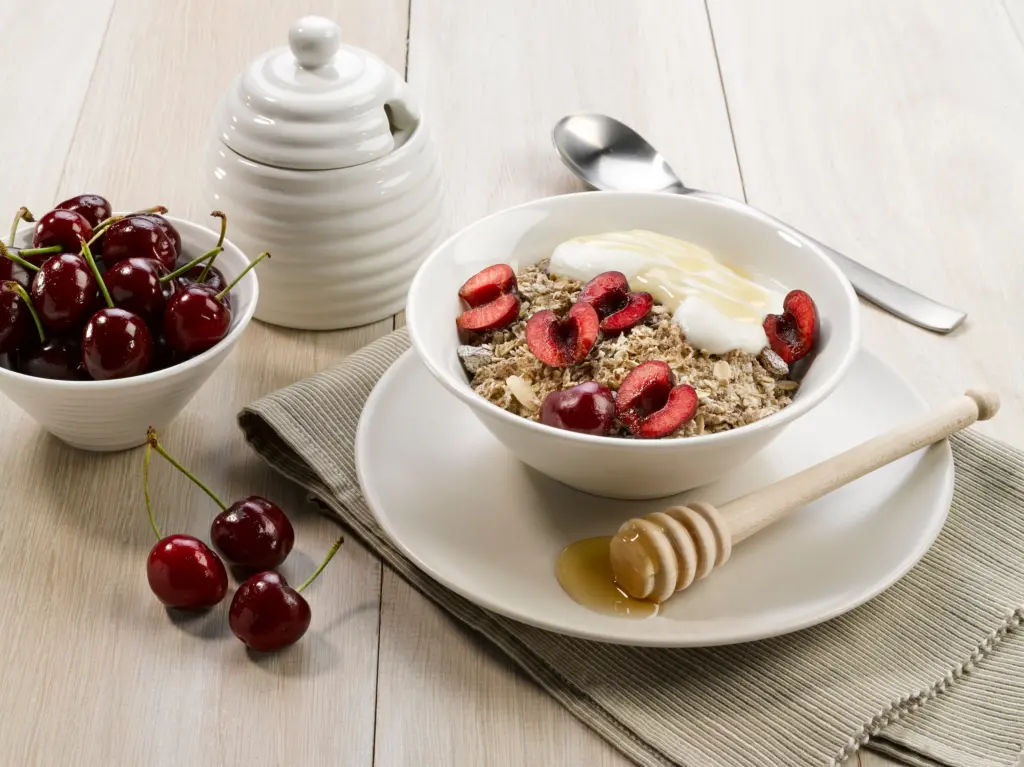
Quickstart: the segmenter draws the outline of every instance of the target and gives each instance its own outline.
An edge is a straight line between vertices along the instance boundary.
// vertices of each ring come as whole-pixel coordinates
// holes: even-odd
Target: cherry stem
[[[102,237],[106,229],[112,224],[124,218],[120,216],[112,216],[99,223],[93,231],[93,234],[88,243],[91,247],[100,237]]]
[[[220,235],[217,243],[218,253],[223,249],[223,243],[226,235],[227,219],[226,214],[220,211],[215,210],[209,215],[220,218]],[[217,254],[214,254],[204,268],[199,277],[198,283],[204,283],[212,266]]]
[[[152,446],[148,441],[144,452],[143,467],[144,492],[149,521],[154,532],[158,540],[163,539],[155,520],[151,499],[149,483],[149,469],[152,452]]]
[[[40,248],[35,248],[21,249],[17,252],[22,255],[43,255],[60,253],[62,250],[62,246],[58,245],[51,246]]]
[[[31,223],[35,221],[34,217],[27,207],[21,206],[16,213],[10,229],[9,242],[10,247],[14,247],[18,226],[21,221]]]
[[[18,283],[14,281],[6,281],[6,286],[20,297],[25,303],[34,322],[41,342],[45,343],[46,339],[43,326],[30,297],[23,287]]]
[[[269,252],[263,252],[252,262],[226,287],[219,293],[215,297],[218,301],[223,300],[224,296],[228,294],[243,277],[261,261],[265,258],[270,258],[271,256]]]
[[[3,242],[0,242],[0,257],[6,258],[18,264],[24,268],[34,271],[39,271],[39,267],[32,264],[14,253],[11,252]]]
[[[147,432],[147,439],[148,443],[159,454],[173,466],[186,476],[198,487],[203,491],[219,506],[222,511],[227,509],[226,505],[202,482],[193,474],[170,455],[167,452],[159,442],[156,432],[152,427]]]
[[[340,537],[332,546],[325,558],[319,566],[306,581],[301,584],[295,591],[301,592],[316,579],[335,555],[345,541],[344,537]]]
[[[186,273],[207,259],[215,258],[218,253],[223,249],[219,247],[215,247],[214,249],[196,258],[172,272],[160,278],[159,282],[164,283],[176,278]]]
[[[159,205],[148,208],[142,209],[123,215],[113,215],[102,221],[93,229],[93,235],[89,242],[91,246],[96,241],[106,228],[120,220],[132,215],[137,215],[150,213],[165,214],[169,210],[164,206]]]
[[[97,266],[88,244],[83,238],[79,238],[82,244],[82,255],[86,260],[97,282],[106,303],[109,308],[114,308],[114,304],[107,288],[100,274]]]

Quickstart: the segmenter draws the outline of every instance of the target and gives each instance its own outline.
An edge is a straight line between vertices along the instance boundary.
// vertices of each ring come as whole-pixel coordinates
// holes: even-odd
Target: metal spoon
[[[626,191],[650,191],[684,194],[734,205],[745,205],[725,196],[686,187],[659,152],[633,129],[609,116],[593,113],[568,115],[557,122],[553,130],[553,142],[562,160],[576,175],[596,189]],[[782,229],[816,244],[839,266],[860,296],[892,314],[920,327],[940,333],[949,333],[964,321],[967,314],[937,302],[872,270],[762,211],[756,212]]]

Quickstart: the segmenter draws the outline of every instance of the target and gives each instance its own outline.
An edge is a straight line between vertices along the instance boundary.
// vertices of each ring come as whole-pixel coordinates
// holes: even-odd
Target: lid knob
[[[303,69],[313,69],[321,67],[331,62],[341,45],[341,28],[332,20],[319,16],[304,16],[295,21],[289,29],[289,47]]]

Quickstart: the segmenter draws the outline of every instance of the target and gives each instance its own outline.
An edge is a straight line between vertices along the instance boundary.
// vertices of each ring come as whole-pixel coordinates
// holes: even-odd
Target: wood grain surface
[[[406,75],[433,119],[448,183],[450,231],[497,209],[538,196],[580,189],[550,149],[550,127],[565,112],[595,109],[626,120],[657,144],[688,184],[746,199],[896,279],[969,312],[968,324],[949,337],[934,336],[865,306],[865,345],[897,366],[935,405],[981,380],[1001,393],[1004,412],[982,429],[1022,446],[1024,340],[1006,331],[1024,326],[1020,215],[1024,194],[1024,156],[1016,149],[1024,124],[1024,3],[914,0],[875,4],[658,0],[629,4],[607,0],[376,0],[185,0],[0,0],[0,76],[8,86],[0,132],[0,212],[25,204],[39,213],[70,194],[97,190],[123,209],[159,203],[196,222],[206,220],[199,173],[212,109],[222,91],[250,57],[285,41],[289,22],[307,12],[336,17],[347,41],[373,50]],[[312,630],[299,645],[271,658],[251,658],[227,631],[225,607],[189,621],[163,611],[147,590],[143,562],[153,539],[145,520],[140,477],[141,451],[95,456],[64,447],[1,397],[0,575],[9,596],[0,602],[0,653],[6,660],[0,704],[0,751],[11,764],[155,765],[259,763],[269,765],[625,765],[625,760],[476,638],[466,633],[351,540],[308,594],[314,611]],[[321,369],[401,323],[400,317],[353,331],[305,334],[253,323],[235,352],[164,436],[167,447],[228,498],[264,493],[293,511],[299,541],[284,574],[303,578],[324,553],[338,530],[244,447],[234,416],[249,401]],[[205,536],[216,509],[166,465],[155,463],[152,488],[162,528]],[[865,751],[851,762],[877,767],[891,762]]]

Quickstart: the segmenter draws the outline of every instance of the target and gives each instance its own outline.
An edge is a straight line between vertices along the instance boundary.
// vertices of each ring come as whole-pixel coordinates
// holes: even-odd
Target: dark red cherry
[[[150,588],[164,605],[178,609],[194,611],[211,607],[221,601],[226,594],[228,585],[227,573],[222,561],[207,545],[193,536],[174,534],[160,539],[151,550],[147,560],[147,577]]]
[[[21,294],[13,287],[17,283],[5,282],[0,285],[0,354],[13,352],[26,342],[33,330],[33,323],[28,305]]]
[[[179,534],[162,536],[154,516],[149,485],[150,462],[154,450],[208,494],[213,495],[196,477],[186,470],[177,460],[170,456],[159,442],[157,432],[152,427],[147,430],[147,442],[143,457],[144,496],[150,525],[158,541],[151,550],[147,562],[147,578],[152,591],[165,606],[187,610],[199,610],[213,606],[224,598],[228,585],[227,572],[219,556],[203,542],[192,536]]]
[[[144,320],[137,315],[120,308],[105,308],[95,313],[87,322],[83,331],[82,344],[84,362],[89,375],[96,380],[106,380],[134,376],[146,372],[152,359],[153,349],[151,334]]]
[[[236,637],[253,650],[264,652],[274,651],[295,643],[305,634],[311,622],[311,612],[308,602],[294,589],[289,586],[283,576],[273,570],[254,574],[241,584],[233,596],[229,611],[229,624]]]
[[[54,380],[85,380],[89,378],[84,366],[79,337],[75,334],[50,338],[43,342],[32,340],[25,344],[12,357],[12,368],[22,374]]]
[[[105,232],[103,238],[102,259],[109,267],[126,258],[147,258],[155,260],[169,270],[173,269],[177,254],[172,240],[159,224],[145,214],[134,214],[111,224]]]
[[[271,256],[265,251],[244,268],[241,273],[218,294],[210,286],[193,284],[179,290],[168,302],[164,315],[164,333],[171,348],[186,355],[195,355],[212,347],[227,335],[231,322],[231,306],[224,300],[239,281],[262,260]]]
[[[221,271],[215,267],[210,268],[205,279],[201,283],[199,280],[203,270],[203,265],[198,265],[189,270],[184,274],[178,277],[177,281],[180,285],[185,286],[200,284],[211,289],[215,293],[219,293],[227,287],[227,283]],[[230,307],[230,294],[225,294],[222,300],[226,305]]]
[[[134,214],[133,217],[148,219],[157,225],[170,239],[174,247],[174,251],[176,256],[180,254],[182,249],[182,244],[180,235],[176,228],[162,215],[155,213],[142,213],[138,214]]]
[[[93,234],[92,227],[87,219],[80,213],[75,211],[54,209],[44,215],[36,224],[33,241],[33,248],[43,248],[57,245],[61,247],[64,252],[73,253],[80,253],[81,239],[90,240]]]
[[[231,321],[231,311],[222,301],[218,300],[211,288],[193,284],[187,287],[180,288],[168,302],[164,314],[164,332],[169,346],[182,354],[196,355],[214,346],[227,335]]]
[[[92,194],[83,194],[68,199],[55,206],[56,209],[78,212],[88,221],[91,227],[95,228],[100,223],[112,215],[110,203],[103,196]]]
[[[85,259],[81,256],[65,253],[48,258],[34,277],[31,289],[33,301],[43,323],[50,330],[61,331],[82,325],[87,318],[97,307],[97,283]]]
[[[280,507],[265,498],[254,495],[234,503],[212,521],[210,539],[214,546],[228,563],[258,570],[268,570],[281,564],[289,554],[294,544],[294,530],[288,518]]]
[[[281,575],[274,571],[266,571],[255,574],[242,583],[234,594],[229,610],[229,624],[234,634],[251,649],[263,652],[277,650],[294,643],[304,635],[311,622],[311,613],[309,605],[300,593],[316,579],[340,548],[344,539],[338,539],[315,572],[297,589],[292,589]]]
[[[561,429],[600,436],[608,435],[613,428],[616,412],[615,402],[611,391],[605,386],[593,381],[588,381],[564,390],[555,391],[547,395],[542,405],[540,419],[542,423]]]
[[[161,318],[167,301],[176,291],[176,284],[173,279],[162,283],[159,279],[170,273],[155,260],[143,258],[127,258],[110,267],[103,277],[115,305],[134,313],[151,323]]]

